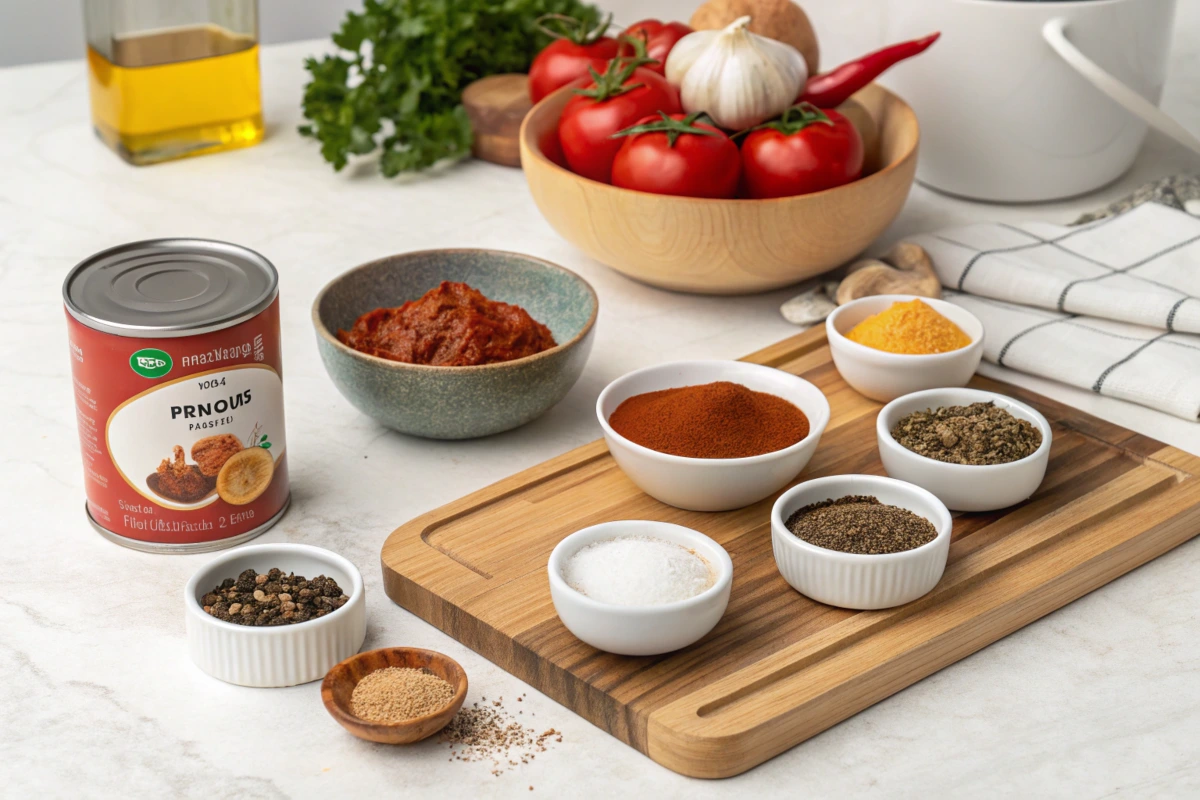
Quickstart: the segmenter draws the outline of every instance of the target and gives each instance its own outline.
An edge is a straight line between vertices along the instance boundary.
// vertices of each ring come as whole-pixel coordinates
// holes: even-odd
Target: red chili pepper
[[[899,62],[924,52],[941,36],[939,31],[923,38],[889,46],[838,67],[828,72],[809,78],[798,102],[809,102],[820,108],[834,108],[847,100],[853,94],[864,87],[889,68]]]

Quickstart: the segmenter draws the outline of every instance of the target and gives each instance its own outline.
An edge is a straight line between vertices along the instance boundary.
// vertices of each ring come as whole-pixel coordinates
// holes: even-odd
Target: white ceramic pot
[[[577,638],[598,649],[622,655],[645,656],[671,652],[690,645],[702,638],[716,626],[725,612],[731,592],[733,565],[728,553],[715,541],[700,532],[675,524],[642,520],[623,520],[604,523],[580,530],[564,538],[553,550],[547,565],[552,601],[562,622]],[[715,572],[715,583],[702,593],[685,600],[657,605],[616,605],[597,601],[573,589],[563,577],[563,570],[568,560],[582,548],[600,541],[630,535],[646,536],[675,543],[693,550],[706,559]]]
[[[1047,419],[1032,407],[1003,395],[969,388],[949,388],[917,392],[892,400],[877,415],[877,442],[882,463],[889,476],[917,485],[931,492],[951,510],[975,512],[996,510],[1014,505],[1028,499],[1040,486],[1047,470],[1053,434]],[[920,455],[900,445],[891,435],[891,431],[902,418],[914,412],[949,406],[964,406],[977,402],[990,402],[1035,426],[1042,435],[1042,443],[1034,453],[1018,461],[992,465],[963,465],[943,462]]]
[[[880,402],[886,402],[906,394],[936,387],[957,387],[965,385],[975,373],[981,360],[985,333],[981,321],[967,310],[943,300],[905,295],[874,295],[853,300],[838,307],[826,320],[826,330],[834,365],[847,384],[864,396]],[[906,302],[918,298],[959,327],[972,340],[968,346],[953,351],[930,354],[897,354],[874,349],[850,340],[845,335],[862,321],[886,310],[897,302]]]
[[[788,584],[809,598],[828,605],[861,610],[889,608],[915,600],[931,591],[942,577],[947,562],[952,533],[952,518],[945,505],[925,489],[888,477],[868,475],[837,475],[806,481],[783,493],[774,504],[771,515],[771,529],[773,553],[779,571]],[[904,508],[929,520],[938,532],[933,540],[912,550],[878,555],[844,553],[812,545],[791,533],[785,524],[791,515],[804,506],[849,495],[873,495],[883,503]]]
[[[913,106],[920,121],[922,143],[916,178],[937,190],[977,199],[1008,202],[1049,200],[1081,194],[1111,182],[1131,167],[1149,124],[1200,153],[1200,141],[1157,108],[1165,80],[1176,0],[1062,0],[1058,2],[1031,2],[1027,0],[888,0],[886,29],[888,41],[907,40],[941,30],[942,38],[924,54],[891,70],[881,81]]]
[[[188,647],[192,660],[201,670],[223,681],[249,687],[284,687],[320,680],[331,667],[360,650],[366,634],[366,605],[363,581],[357,568],[347,559],[323,548],[302,544],[274,543],[242,546],[223,552],[195,573],[184,588],[185,619]],[[347,604],[324,616],[306,622],[270,627],[241,626],[220,620],[203,611],[200,599],[226,578],[236,578],[245,568],[262,572],[274,568],[311,579],[321,574],[334,579],[349,598]]]
[[[627,476],[647,494],[673,507],[698,511],[721,511],[744,507],[765,498],[788,484],[803,470],[815,452],[830,418],[830,406],[819,388],[804,379],[778,369],[740,361],[700,360],[664,363],[631,372],[610,383],[597,398],[596,413],[611,455]],[[754,391],[772,394],[795,404],[809,419],[810,432],[803,440],[781,450],[743,458],[690,458],[659,452],[626,439],[610,426],[608,419],[622,402],[636,395],[672,388],[705,384],[720,381],[736,382]]]

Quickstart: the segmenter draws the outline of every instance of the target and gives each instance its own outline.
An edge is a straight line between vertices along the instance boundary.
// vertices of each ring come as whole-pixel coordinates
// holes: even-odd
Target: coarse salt
[[[597,601],[617,605],[655,605],[681,601],[696,596],[715,584],[715,572],[707,560],[692,550],[674,543],[646,536],[632,535],[596,542],[582,548],[567,560],[563,570],[563,578],[573,589]]]

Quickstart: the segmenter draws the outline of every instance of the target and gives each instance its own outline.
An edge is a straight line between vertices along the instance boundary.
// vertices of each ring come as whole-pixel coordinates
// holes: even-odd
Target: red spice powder
[[[408,302],[397,308],[379,308],[361,315],[350,331],[338,330],[338,340],[355,350],[394,361],[435,366],[468,366],[504,362],[539,353],[557,345],[548,328],[535,320],[520,306],[490,300],[477,290],[464,283],[443,282],[418,300]]]
[[[707,384],[675,388],[636,395],[622,402],[608,419],[610,426],[626,439],[656,451],[679,456],[699,458],[736,458],[760,455],[786,448],[806,437],[810,429],[808,418],[797,406],[778,396],[751,390],[737,383],[722,381]]]

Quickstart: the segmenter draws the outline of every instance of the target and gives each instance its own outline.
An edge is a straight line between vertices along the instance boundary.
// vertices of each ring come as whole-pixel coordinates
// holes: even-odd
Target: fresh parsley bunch
[[[470,153],[471,129],[461,102],[461,92],[469,82],[493,74],[526,71],[535,55],[551,40],[535,28],[535,21],[544,14],[564,14],[584,20],[590,28],[598,22],[599,10],[579,0],[365,0],[362,12],[349,12],[332,41],[344,52],[306,60],[305,66],[312,76],[304,91],[303,112],[309,123],[299,127],[300,133],[320,140],[322,156],[340,171],[352,155],[366,155],[381,147],[380,170],[386,176],[427,168],[442,160],[462,158]]]

